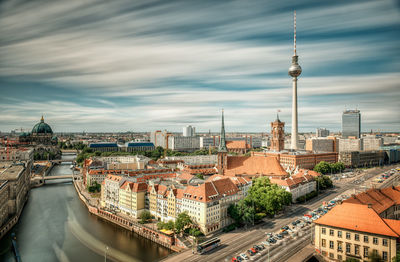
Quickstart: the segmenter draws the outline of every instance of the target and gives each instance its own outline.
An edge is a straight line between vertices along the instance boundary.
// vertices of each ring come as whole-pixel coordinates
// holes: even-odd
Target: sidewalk
[[[304,261],[310,257],[314,252],[314,246],[310,244],[309,244],[298,252],[296,253],[287,260],[287,262],[295,262]]]

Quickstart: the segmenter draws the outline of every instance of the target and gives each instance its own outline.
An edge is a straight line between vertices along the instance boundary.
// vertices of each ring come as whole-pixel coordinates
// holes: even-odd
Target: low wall
[[[141,236],[151,240],[152,241],[172,250],[176,250],[175,245],[174,247],[175,242],[175,238],[172,236],[170,236],[156,230],[154,230],[146,226],[130,220],[123,218],[119,216],[103,210],[89,204],[89,201],[80,191],[74,179],[73,183],[79,197],[86,206],[91,214],[93,214],[103,219],[118,225]]]

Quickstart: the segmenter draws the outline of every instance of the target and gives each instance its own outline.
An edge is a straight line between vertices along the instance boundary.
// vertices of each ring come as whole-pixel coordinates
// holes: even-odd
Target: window
[[[351,238],[350,233],[346,232],[346,239],[350,239]]]
[[[322,228],[322,234],[326,234],[326,228]]]
[[[366,257],[368,257],[368,253],[369,249],[368,251],[369,248],[368,247],[364,247],[364,257],[368,258]]]
[[[342,252],[342,243],[343,242],[339,241],[337,243],[337,250],[341,252]]]
[[[342,255],[338,255],[337,257],[339,261],[342,261],[343,260]]]
[[[351,244],[347,243],[346,244],[346,253],[351,253]]]
[[[364,242],[367,243],[368,243],[369,239],[368,236],[364,236]]]
[[[355,245],[355,255],[359,255],[359,250],[361,248],[357,245]]]
[[[322,247],[326,247],[326,240],[324,239],[322,239]]]
[[[378,238],[374,237],[373,238],[373,244],[378,245]]]
[[[355,240],[358,241],[359,241],[359,234],[355,234],[354,237]]]
[[[386,251],[383,251],[382,256],[383,261],[387,261],[388,257],[388,255]]]
[[[329,257],[332,258],[334,258],[334,254],[333,253],[329,253]]]
[[[330,229],[329,234],[330,236],[334,236],[334,230],[332,229]]]
[[[329,242],[329,247],[330,249],[334,249],[334,242],[332,241]]]
[[[340,238],[342,238],[342,231],[337,231],[337,236]]]
[[[382,243],[384,247],[385,246],[388,246],[388,242],[387,239],[383,239]]]

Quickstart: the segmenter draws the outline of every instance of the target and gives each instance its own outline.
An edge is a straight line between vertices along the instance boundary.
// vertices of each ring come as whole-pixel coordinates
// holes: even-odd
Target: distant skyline
[[[285,132],[291,132],[291,78],[287,73],[293,53],[293,10],[297,10],[297,51],[303,71],[298,81],[299,132],[310,132],[321,126],[336,132],[341,130],[341,114],[346,109],[360,109],[362,130],[400,131],[400,2],[394,0],[372,1],[323,1],[311,0],[300,3],[292,1],[119,1],[65,1],[35,0],[31,1],[1,1],[0,9],[0,131],[5,132],[22,127],[28,132],[43,116],[54,132],[110,132],[166,130],[181,132],[184,125],[196,126],[196,132],[219,132],[221,109],[225,110],[226,132],[270,132],[270,121],[276,120],[276,110],[281,109],[280,119],[286,123]]]

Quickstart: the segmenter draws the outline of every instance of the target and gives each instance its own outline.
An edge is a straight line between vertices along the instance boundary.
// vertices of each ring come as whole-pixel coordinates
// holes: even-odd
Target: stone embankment
[[[178,239],[176,237],[165,234],[157,230],[152,229],[145,225],[137,223],[137,222],[101,209],[94,203],[89,199],[82,193],[77,181],[74,180],[73,183],[77,193],[82,202],[85,204],[91,214],[95,215],[105,220],[118,225],[141,236],[146,238],[167,248],[173,251],[179,251],[185,248],[184,244]]]

